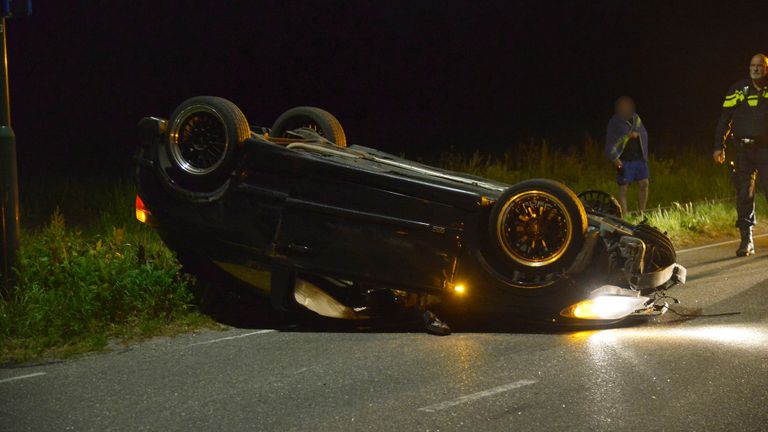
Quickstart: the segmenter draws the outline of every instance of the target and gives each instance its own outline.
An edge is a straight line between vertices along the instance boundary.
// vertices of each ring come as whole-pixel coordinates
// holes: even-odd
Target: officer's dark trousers
[[[755,211],[755,174],[759,172],[758,178],[763,191],[768,197],[768,148],[753,148],[751,149],[738,149],[735,158],[735,182],[737,190],[737,219],[736,226],[741,229],[748,228],[756,224]]]

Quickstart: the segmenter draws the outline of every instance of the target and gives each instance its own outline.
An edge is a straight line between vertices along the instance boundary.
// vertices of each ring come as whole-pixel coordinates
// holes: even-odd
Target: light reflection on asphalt
[[[628,396],[624,390],[625,386],[621,368],[617,367],[617,362],[623,361],[634,355],[617,344],[594,344],[589,341],[599,332],[578,332],[577,340],[586,341],[586,354],[589,360],[581,373],[587,404],[587,409],[592,417],[600,424],[608,426],[614,418],[613,427],[622,427],[621,420],[628,415],[627,410],[631,405],[626,399]],[[601,407],[595,410],[594,407]]]
[[[477,361],[479,355],[482,350],[480,344],[471,338],[463,337],[459,337],[454,343],[450,344],[448,353],[454,370],[455,378],[464,385],[471,383],[475,372],[474,367]]]
[[[645,408],[656,407],[662,396],[670,391],[670,377],[664,378],[648,359],[654,352],[687,349],[698,351],[747,350],[762,353],[768,350],[768,325],[764,323],[719,324],[693,323],[668,324],[575,332],[567,335],[568,345],[584,360],[582,367],[571,369],[571,375],[583,384],[583,406],[578,407],[596,423],[611,430],[627,429],[626,419],[643,414],[636,411],[638,394],[647,399]],[[633,392],[627,392],[629,383],[635,383]]]
[[[576,343],[585,342],[590,351],[595,351],[596,356],[607,346],[616,346],[626,342],[648,341],[660,344],[669,344],[676,346],[685,343],[709,343],[727,346],[768,349],[768,328],[764,325],[712,325],[690,326],[661,326],[626,328],[577,332],[569,336]]]

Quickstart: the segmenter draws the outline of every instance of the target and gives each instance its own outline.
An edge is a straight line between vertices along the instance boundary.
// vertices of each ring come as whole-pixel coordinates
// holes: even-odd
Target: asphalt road
[[[657,321],[627,328],[569,333],[536,333],[494,329],[436,337],[407,329],[355,331],[351,329],[291,327],[264,328],[263,321],[222,332],[209,331],[172,338],[159,338],[106,354],[95,354],[72,361],[0,370],[0,431],[167,431],[416,430],[527,431],[711,430],[754,431],[768,429],[768,238],[759,238],[757,257],[733,259],[734,244],[684,251],[679,260],[689,268],[689,283],[672,291],[681,300],[680,311],[712,313],[739,311],[737,316],[685,319],[669,313]]]

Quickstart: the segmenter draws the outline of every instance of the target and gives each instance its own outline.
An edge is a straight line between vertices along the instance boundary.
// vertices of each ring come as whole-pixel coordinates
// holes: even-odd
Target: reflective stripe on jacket
[[[722,105],[722,111],[717,126],[715,136],[714,149],[719,150],[723,149],[727,140],[731,134],[740,138],[761,139],[768,139],[768,85],[759,90],[753,85],[752,81],[747,79],[737,82],[729,89]]]

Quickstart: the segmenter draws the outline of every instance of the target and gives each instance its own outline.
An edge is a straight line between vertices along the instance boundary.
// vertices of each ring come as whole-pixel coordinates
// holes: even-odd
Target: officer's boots
[[[752,232],[752,228],[750,227],[748,228],[741,228],[740,231],[741,237],[741,241],[739,247],[736,252],[736,257],[741,257],[753,255],[755,254],[755,250],[753,240]]]

